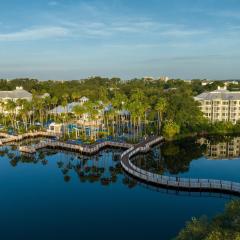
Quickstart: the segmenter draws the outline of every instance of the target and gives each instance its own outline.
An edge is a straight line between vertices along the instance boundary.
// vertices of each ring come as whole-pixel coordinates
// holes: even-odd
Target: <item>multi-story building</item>
[[[228,91],[225,86],[224,88],[218,87],[218,89],[214,91],[210,92],[205,92],[195,97],[195,100],[199,102],[200,104],[200,108],[206,118],[207,117],[211,122],[222,121],[230,121],[234,123],[236,123],[239,119],[240,121],[240,91],[236,92]]]

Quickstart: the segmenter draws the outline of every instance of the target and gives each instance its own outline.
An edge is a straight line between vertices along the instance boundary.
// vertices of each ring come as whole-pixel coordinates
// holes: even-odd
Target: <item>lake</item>
[[[43,149],[33,156],[19,154],[15,146],[10,147],[2,146],[0,153],[0,187],[1,191],[0,220],[1,229],[0,234],[1,239],[150,239],[172,239],[191,217],[205,215],[211,217],[224,210],[224,206],[232,197],[227,195],[212,193],[197,193],[179,192],[148,186],[131,178],[122,171],[119,161],[122,150],[106,149],[94,156],[85,156],[75,153]],[[206,139],[187,139],[183,141],[161,144],[154,147],[149,153],[136,156],[132,159],[137,165],[150,171],[168,175],[201,178],[214,178],[228,180],[240,181],[239,171],[240,167],[240,159],[239,155],[240,137],[228,137],[220,138],[210,137]]]

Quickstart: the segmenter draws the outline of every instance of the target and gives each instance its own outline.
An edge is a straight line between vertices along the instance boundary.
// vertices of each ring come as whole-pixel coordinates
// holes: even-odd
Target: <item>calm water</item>
[[[40,151],[35,157],[22,156],[12,147],[2,147],[0,154],[0,186],[1,192],[0,203],[0,239],[7,239],[145,239],[172,239],[177,233],[192,216],[200,216],[204,214],[210,217],[222,211],[225,203],[229,201],[229,197],[216,194],[195,194],[169,192],[165,190],[149,188],[127,177],[122,171],[119,162],[121,151],[108,149],[101,152],[97,156],[87,157],[72,153],[49,150]],[[201,139],[197,145],[194,140],[177,143],[166,144],[154,147],[152,151],[145,155],[137,156],[133,159],[135,163],[148,170],[173,175],[220,178],[231,180],[240,181],[239,171],[240,163],[237,139],[235,144],[236,149],[234,157],[231,151],[226,151],[222,145],[226,145],[228,149],[233,149],[232,139],[206,140]],[[221,156],[216,156],[218,146]]]

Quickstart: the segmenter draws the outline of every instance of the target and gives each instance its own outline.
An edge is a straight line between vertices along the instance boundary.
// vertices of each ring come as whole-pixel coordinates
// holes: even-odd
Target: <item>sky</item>
[[[120,77],[124,79],[129,79],[137,77],[151,76],[155,77],[164,76],[186,79],[200,78],[215,79],[240,79],[240,0],[234,0],[86,0],[0,0],[0,78],[32,77],[42,80],[53,79],[80,79],[91,76]]]

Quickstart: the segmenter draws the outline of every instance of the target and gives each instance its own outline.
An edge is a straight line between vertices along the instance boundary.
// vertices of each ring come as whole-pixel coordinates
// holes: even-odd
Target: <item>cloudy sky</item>
[[[0,0],[0,78],[31,77],[42,79],[78,79],[93,75],[128,78],[147,76],[158,76],[165,75],[187,79],[194,78],[225,79],[236,78],[240,79],[240,0],[119,0],[43,0],[39,1],[25,0]]]

